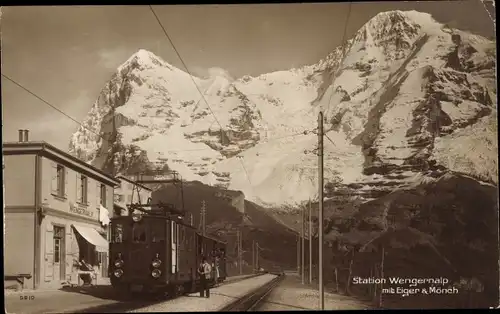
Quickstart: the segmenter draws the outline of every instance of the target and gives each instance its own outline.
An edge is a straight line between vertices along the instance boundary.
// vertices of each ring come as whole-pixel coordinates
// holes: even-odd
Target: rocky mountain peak
[[[153,53],[144,49],[140,49],[135,53],[126,61],[118,67],[118,73],[123,73],[121,72],[127,71],[131,69],[136,69],[140,70],[153,69],[160,67],[166,67],[171,69],[173,67]]]
[[[177,171],[187,180],[243,191],[248,198],[266,206],[280,206],[287,203],[296,204],[315,197],[317,180],[315,147],[316,135],[311,131],[316,126],[318,109],[325,111],[326,133],[333,144],[325,144],[325,180],[340,185],[349,193],[356,193],[365,200],[378,197],[386,192],[412,184],[418,176],[438,169],[464,172],[488,181],[495,177],[496,155],[491,155],[496,141],[496,134],[492,134],[496,106],[491,101],[496,98],[493,45],[491,41],[469,33],[445,28],[428,14],[412,11],[392,11],[378,14],[364,25],[344,47],[338,47],[324,59],[313,65],[287,71],[280,71],[233,80],[222,71],[212,70],[207,78],[190,77],[188,73],[174,67],[148,51],[140,50],[123,64],[102,91],[81,128],[71,137],[71,152],[101,168],[114,172],[130,173],[146,167],[167,167]],[[460,153],[455,147],[473,147],[477,140],[492,144],[487,148]],[[488,160],[477,165],[476,160]]]

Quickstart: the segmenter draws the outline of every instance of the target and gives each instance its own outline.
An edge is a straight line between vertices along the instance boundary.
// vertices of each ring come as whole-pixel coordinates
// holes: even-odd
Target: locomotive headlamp
[[[155,269],[156,268],[160,267],[161,264],[161,260],[159,259],[155,259],[154,261],[153,259],[152,265]]]
[[[138,222],[141,221],[142,217],[143,216],[139,213],[134,213],[132,216],[132,218],[134,222]]]
[[[154,269],[151,273],[152,277],[155,278],[159,278],[161,275],[161,271],[158,269]]]
[[[125,262],[121,259],[117,259],[114,264],[114,265],[116,268],[120,268],[123,267],[124,263]]]
[[[152,266],[155,268],[158,268],[161,264],[162,263],[160,259],[159,258],[159,253],[156,253],[155,258],[152,262]]]
[[[115,277],[120,278],[123,274],[124,273],[122,269],[116,269],[113,273]]]

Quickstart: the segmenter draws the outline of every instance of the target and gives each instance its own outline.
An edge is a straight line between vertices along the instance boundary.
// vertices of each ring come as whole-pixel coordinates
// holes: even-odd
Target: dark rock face
[[[424,302],[418,307],[465,307],[476,306],[481,307],[492,306],[498,298],[498,211],[497,200],[498,190],[496,186],[482,184],[471,178],[447,172],[439,174],[435,172],[435,179],[414,187],[384,195],[375,200],[344,210],[337,204],[337,214],[331,217],[328,224],[330,232],[339,233],[333,244],[355,247],[355,254],[353,276],[367,276],[370,267],[380,262],[381,247],[384,247],[386,253],[384,271],[386,278],[393,276],[428,278],[429,277],[445,277],[457,285],[461,279],[474,280],[483,288],[481,292],[474,292],[473,305],[460,302],[470,292],[463,290],[452,296],[429,296],[423,299],[419,296],[410,296],[401,300],[400,296],[385,295],[388,306],[393,302],[395,307],[414,308],[418,302]],[[393,230],[390,236],[386,236],[370,254],[359,249],[370,241],[388,232]]]

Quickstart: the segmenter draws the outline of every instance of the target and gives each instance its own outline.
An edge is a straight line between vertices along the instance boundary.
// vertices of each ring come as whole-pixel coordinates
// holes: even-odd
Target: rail
[[[227,305],[220,310],[220,312],[237,312],[253,311],[257,309],[257,307],[270,292],[284,279],[284,273],[275,273],[277,277],[265,285],[254,290],[242,297]]]

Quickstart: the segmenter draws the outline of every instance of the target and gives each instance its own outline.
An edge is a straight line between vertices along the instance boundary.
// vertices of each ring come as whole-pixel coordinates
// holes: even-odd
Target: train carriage
[[[180,217],[151,212],[111,218],[110,267],[110,276],[113,287],[128,292],[166,292],[170,295],[174,296],[193,291],[197,288],[199,281],[197,274],[197,267],[204,256],[211,262],[215,260],[216,255],[219,259],[220,281],[226,279],[225,268],[225,242],[201,235],[193,227],[185,223]]]
[[[214,264],[216,264],[219,272],[218,278],[218,282],[224,281],[227,277],[226,266],[226,242],[207,235],[197,234],[197,264],[199,265],[203,257],[205,257]],[[215,278],[216,269],[213,266],[211,279]]]

